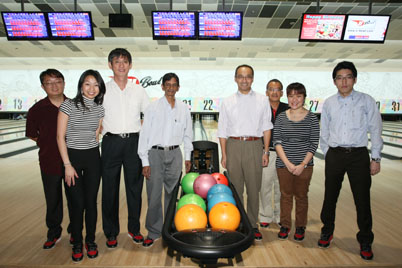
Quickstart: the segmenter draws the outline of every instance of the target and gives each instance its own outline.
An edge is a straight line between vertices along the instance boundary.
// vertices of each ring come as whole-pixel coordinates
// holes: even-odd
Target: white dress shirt
[[[104,97],[103,106],[105,109],[105,116],[102,123],[103,129],[102,134],[109,132],[114,134],[139,132],[141,127],[140,113],[145,111],[150,102],[147,94],[141,86],[129,81],[124,90],[121,90],[113,79],[106,83],[106,92]]]
[[[320,146],[325,156],[330,147],[367,147],[368,143],[368,137],[367,133],[370,133],[371,145],[371,154],[372,158],[380,158],[383,146],[382,133],[382,121],[381,116],[374,99],[367,94],[353,90],[347,97],[343,97],[338,93],[325,100],[321,115],[321,129]]]
[[[188,106],[179,100],[176,99],[173,109],[164,96],[149,105],[144,114],[144,120],[139,139],[138,152],[144,166],[149,166],[148,151],[154,146],[166,147],[184,144],[185,160],[190,160],[191,154],[193,147],[192,142],[193,136],[191,115]]]
[[[238,91],[234,94],[223,101],[219,111],[218,134],[218,138],[227,138],[232,136],[237,137],[249,136],[256,137],[262,137],[264,131],[274,128],[271,122],[271,110],[268,99],[267,97],[252,90],[247,94],[243,94]]]

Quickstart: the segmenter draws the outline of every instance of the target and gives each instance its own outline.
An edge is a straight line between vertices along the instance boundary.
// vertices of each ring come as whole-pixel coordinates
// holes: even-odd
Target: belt
[[[350,153],[356,151],[363,150],[361,149],[366,149],[366,147],[330,147],[331,149],[345,153]]]
[[[122,133],[116,134],[108,132],[104,135],[107,136],[117,136],[123,138],[128,138],[136,136],[140,135],[139,134],[138,132],[132,133]]]
[[[245,137],[236,137],[230,136],[229,138],[237,140],[246,141],[253,141],[261,139],[261,137],[243,136]]]
[[[162,150],[166,151],[170,151],[175,149],[179,147],[179,145],[175,145],[173,146],[162,147],[160,146],[152,146],[152,149]]]
[[[269,148],[269,151],[277,151],[273,148]]]

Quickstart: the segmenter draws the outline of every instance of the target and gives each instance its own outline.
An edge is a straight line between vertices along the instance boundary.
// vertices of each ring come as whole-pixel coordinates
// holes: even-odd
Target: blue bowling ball
[[[232,195],[233,195],[231,189],[227,186],[223,184],[216,184],[210,188],[207,195],[207,200],[209,200],[214,194],[219,193],[226,193]]]
[[[225,193],[215,193],[208,201],[208,211],[210,211],[214,205],[215,205],[222,202],[228,202],[234,204],[232,205],[236,205],[235,199],[234,198],[231,194]]]

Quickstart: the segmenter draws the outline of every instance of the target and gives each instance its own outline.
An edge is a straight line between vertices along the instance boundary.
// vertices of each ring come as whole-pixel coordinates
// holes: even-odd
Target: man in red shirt
[[[26,124],[26,136],[36,142],[39,149],[39,161],[47,208],[46,215],[46,224],[48,228],[47,239],[43,246],[44,249],[52,249],[60,239],[62,234],[63,204],[62,187],[64,170],[62,160],[57,145],[56,137],[57,129],[57,118],[60,104],[65,100],[64,91],[65,84],[64,77],[58,70],[52,69],[47,69],[40,74],[41,86],[47,94],[47,97],[39,101],[30,108],[28,112]]]

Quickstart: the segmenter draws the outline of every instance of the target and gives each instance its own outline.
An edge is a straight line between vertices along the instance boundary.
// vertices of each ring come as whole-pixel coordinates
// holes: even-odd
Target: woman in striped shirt
[[[316,116],[312,113],[304,108],[304,104],[306,96],[306,90],[303,84],[299,83],[292,83],[287,88],[287,93],[289,109],[277,117],[274,128],[273,141],[278,157],[276,161],[276,165],[281,194],[280,204],[281,208],[280,216],[281,226],[278,236],[281,239],[287,239],[289,233],[291,228],[291,214],[293,206],[293,196],[296,201],[296,228],[294,236],[294,240],[299,241],[303,241],[307,222],[308,200],[308,192],[313,170],[313,157],[318,146],[319,138],[319,123]]]
[[[88,258],[96,258],[98,254],[97,246],[95,242],[95,237],[97,217],[97,196],[100,182],[101,172],[101,165],[99,149],[99,133],[104,112],[102,104],[105,91],[105,84],[99,72],[92,70],[86,70],[79,79],[77,95],[74,99],[67,99],[61,104],[58,116],[57,137],[57,141],[59,149],[65,168],[65,184],[67,193],[70,198],[72,211],[71,214],[72,238],[73,245],[72,256],[73,261],[76,262],[83,260],[83,239],[82,234],[84,215],[85,212],[85,223],[86,229],[85,246]]]

